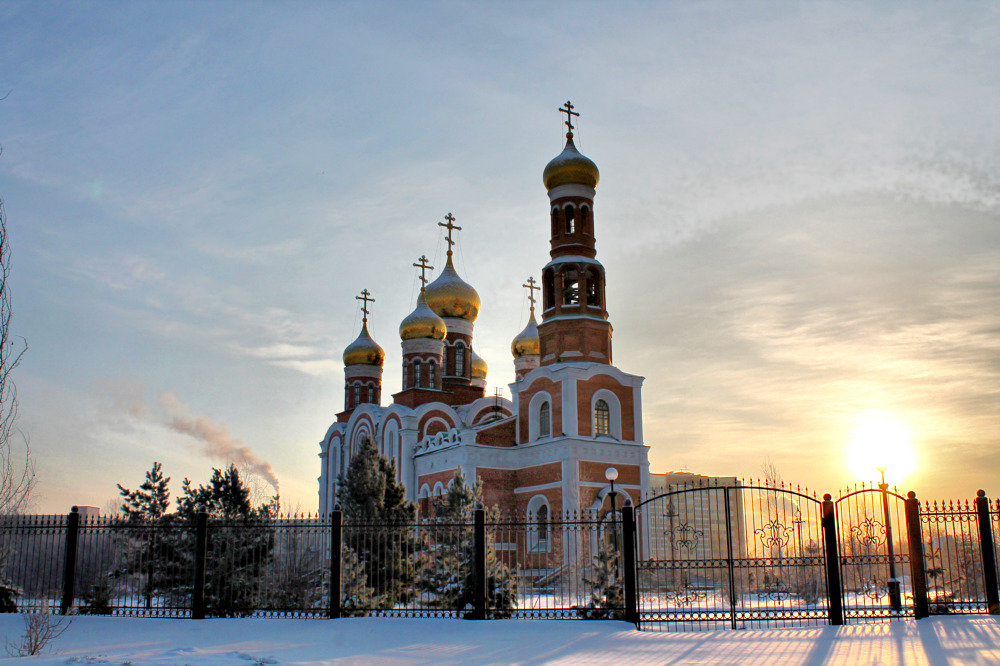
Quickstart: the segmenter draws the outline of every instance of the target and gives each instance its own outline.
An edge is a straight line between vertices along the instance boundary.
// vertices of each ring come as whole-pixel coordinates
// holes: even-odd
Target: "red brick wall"
[[[441,482],[446,490],[450,482],[455,476],[457,469],[451,469],[432,473],[420,476],[417,482],[417,493],[425,484],[429,486],[432,493],[437,482]]]
[[[516,471],[490,468],[477,468],[477,480],[483,484],[483,504],[488,507],[496,507],[505,514],[511,513],[515,508],[512,500],[514,488],[516,484]]]
[[[477,433],[476,439],[476,443],[493,446],[510,447],[514,445],[515,427],[513,419],[482,430]]]
[[[633,392],[631,388],[623,386],[611,377],[604,375],[598,375],[587,380],[578,382],[577,386],[578,406],[578,431],[581,436],[592,436],[592,411],[591,402],[594,395],[599,389],[606,389],[615,394],[619,401],[621,410],[621,419],[622,439],[627,440],[635,440]]]

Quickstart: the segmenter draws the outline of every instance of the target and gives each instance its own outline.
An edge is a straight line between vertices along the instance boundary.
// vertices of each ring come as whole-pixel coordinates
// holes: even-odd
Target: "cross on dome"
[[[449,212],[445,217],[446,223],[439,222],[438,225],[447,229],[447,234],[446,241],[448,244],[448,249],[447,254],[449,257],[453,254],[452,247],[456,241],[452,240],[452,232],[456,230],[460,231],[462,227],[453,224],[456,218]]]
[[[529,298],[531,314],[533,314],[536,301],[533,291],[540,290],[540,286],[536,286],[536,280],[530,275],[525,284],[521,286],[529,290],[528,298]]]
[[[558,109],[561,113],[565,113],[568,117],[564,122],[568,129],[567,134],[567,138],[572,138],[574,127],[572,123],[572,117],[575,116],[579,117],[580,113],[573,111],[574,105],[572,105],[571,101],[567,100],[565,104]]]
[[[366,288],[360,293],[362,295],[356,296],[356,300],[360,300],[363,301],[362,311],[363,313],[363,320],[366,324],[369,312],[368,305],[369,302],[375,302],[375,299],[370,296],[370,292]]]
[[[420,280],[422,284],[421,290],[423,291],[426,287],[428,280],[426,273],[427,270],[433,270],[434,267],[428,264],[427,256],[423,255],[418,259],[418,263],[414,263],[413,266],[420,269]]]

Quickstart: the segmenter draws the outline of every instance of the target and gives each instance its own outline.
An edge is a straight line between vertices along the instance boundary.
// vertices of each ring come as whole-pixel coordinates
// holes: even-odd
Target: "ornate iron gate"
[[[904,497],[885,487],[863,487],[843,495],[836,500],[837,528],[839,539],[841,586],[845,621],[849,622],[875,618],[914,616],[914,608],[910,577],[910,558]]]
[[[676,629],[707,628],[739,628],[828,623],[830,610],[827,591],[826,548],[822,519],[824,503],[804,489],[769,485],[739,485],[735,481],[729,485],[683,486],[637,505],[638,555],[637,562],[638,622],[642,628]]]

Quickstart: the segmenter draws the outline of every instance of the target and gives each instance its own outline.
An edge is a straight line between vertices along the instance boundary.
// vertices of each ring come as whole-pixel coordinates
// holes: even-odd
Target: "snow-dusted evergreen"
[[[473,511],[481,504],[482,484],[468,485],[460,468],[445,494],[433,502],[429,542],[426,548],[427,566],[423,569],[419,582],[420,589],[433,596],[436,604],[442,608],[472,610],[475,578],[474,557]],[[517,580],[509,568],[497,559],[492,547],[493,535],[487,527],[486,569],[487,575],[487,616],[494,618],[509,617],[517,600]],[[496,517],[487,515],[488,525]],[[441,526],[436,529],[432,526],[436,523]]]
[[[404,486],[397,481],[395,463],[386,459],[369,438],[364,438],[345,475],[342,479],[338,496],[344,520],[343,540],[345,553],[353,553],[364,573],[364,583],[344,577],[346,590],[349,586],[358,598],[351,602],[358,609],[365,596],[371,594],[370,608],[389,608],[411,598],[414,579],[415,560],[419,547],[415,531],[416,507],[406,499]],[[350,556],[343,555],[345,564]]]

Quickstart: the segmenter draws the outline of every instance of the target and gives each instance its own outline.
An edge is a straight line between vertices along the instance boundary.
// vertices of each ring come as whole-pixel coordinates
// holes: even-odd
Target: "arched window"
[[[436,366],[435,361],[431,360],[428,365],[428,387],[432,389],[436,389]]]
[[[403,387],[405,389],[411,387],[412,383],[409,373],[409,365],[405,360],[402,367]]]
[[[558,207],[553,207],[551,214],[551,236],[555,237],[558,233],[559,229],[558,221],[559,223]]]
[[[595,403],[594,412],[594,426],[595,436],[610,434],[610,410],[608,404],[605,400],[601,399]]]
[[[455,357],[454,376],[464,376],[465,355],[464,353],[465,349],[463,344],[460,341],[455,347]]]
[[[575,232],[575,211],[573,205],[568,205],[564,207],[565,219],[565,230],[567,234],[571,234]]]
[[[579,305],[579,274],[575,267],[568,267],[563,270],[562,277],[563,288],[562,291],[562,305]]]
[[[537,530],[539,545],[543,542],[547,543],[549,535],[549,527],[548,504],[542,504],[538,509],[536,514]]]
[[[369,384],[367,392],[367,400],[370,404],[375,402],[375,390],[374,386],[370,385]]]
[[[360,402],[361,398],[360,395],[360,385],[356,384],[353,388],[353,406],[357,406]]]
[[[419,388],[422,384],[421,369],[421,364],[419,360],[415,360],[413,364],[414,372],[414,386]]]
[[[600,296],[600,286],[601,278],[600,273],[596,268],[592,267],[587,270],[587,306],[601,307]]]
[[[546,437],[550,436],[551,429],[550,426],[550,406],[547,400],[540,405],[538,413],[539,421],[538,432],[540,437]]]
[[[527,520],[528,524],[527,543],[529,553],[548,552],[550,548],[550,512],[548,500],[544,495],[535,495],[529,501],[527,507]]]
[[[586,206],[582,206],[580,210],[580,219],[579,223],[581,232],[587,235],[591,235],[591,224],[590,209]]]
[[[548,309],[554,307],[554,269],[548,268],[543,273],[543,305],[545,309]]]

